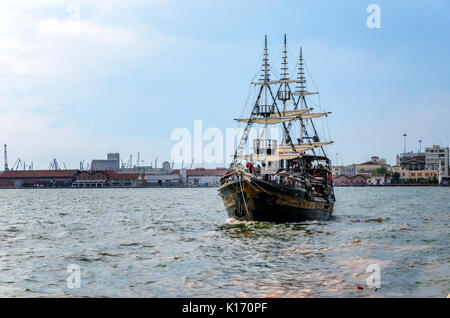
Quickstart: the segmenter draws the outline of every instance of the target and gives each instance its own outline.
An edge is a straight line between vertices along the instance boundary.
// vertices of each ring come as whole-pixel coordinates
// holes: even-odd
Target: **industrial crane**
[[[15,171],[19,170],[19,169],[22,165],[22,161],[19,157],[14,164],[11,169],[12,171],[17,170]]]
[[[7,146],[5,143],[4,148],[4,170],[7,171],[9,170],[7,160]]]
[[[61,168],[58,163],[55,157],[50,163],[49,168],[49,170],[61,170]]]

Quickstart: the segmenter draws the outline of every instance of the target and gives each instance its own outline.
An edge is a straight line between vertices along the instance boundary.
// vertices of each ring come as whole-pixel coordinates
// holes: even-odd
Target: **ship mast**
[[[282,114],[284,115],[286,111],[286,103],[290,98],[290,93],[288,90],[288,84],[289,83],[285,82],[289,80],[288,68],[287,51],[287,47],[286,34],[284,36],[284,42],[283,55],[281,67],[281,71],[282,91],[281,89],[278,95],[278,99],[282,101],[283,103],[283,112]],[[284,147],[286,144],[286,140],[287,136],[285,131],[283,131],[283,141],[282,143]]]
[[[306,92],[306,77],[304,71],[304,63],[302,53],[302,46],[300,48],[298,79],[299,86],[297,86],[297,92],[293,95],[298,95],[299,99],[296,105],[300,104],[300,109],[304,109],[308,108],[306,100],[306,95],[313,95],[320,94],[317,92]],[[302,144],[304,139],[308,139],[308,143],[311,144],[315,142],[319,143],[320,141],[316,128],[312,119],[309,119],[312,128],[314,133],[313,137],[310,137],[306,129],[305,122],[303,119],[300,119],[300,130],[299,143]],[[323,146],[319,146],[324,156],[326,156]],[[315,151],[313,147],[312,151],[315,155]]]
[[[267,117],[270,110],[268,109],[267,100],[267,88],[269,80],[269,71],[268,54],[267,39],[267,35],[265,35],[265,46],[264,50],[263,67],[264,95],[264,123],[263,136],[262,140],[267,138]]]
[[[300,97],[298,102],[300,105],[300,109],[303,109],[306,89],[306,84],[305,86],[306,81],[303,64],[302,47],[300,47],[299,68],[298,76],[299,84],[297,87],[298,93],[299,91]],[[305,127],[304,128],[304,123],[302,119],[300,119],[300,127],[299,144],[303,143],[303,135]]]
[[[250,130],[253,125],[255,119],[259,116],[264,116],[264,124],[263,135],[266,136],[267,134],[267,117],[272,113],[276,106],[276,102],[270,90],[270,74],[269,72],[270,68],[268,54],[267,35],[265,35],[265,44],[263,61],[262,68],[262,76],[258,94],[254,105],[251,114],[250,118],[244,130],[242,137],[236,150],[234,154],[232,163],[230,164],[230,168],[234,167],[238,160],[239,155],[243,152],[244,148],[249,136]],[[270,107],[267,102],[268,98],[268,89],[273,101],[273,103]],[[262,96],[264,100],[261,106],[261,100]]]
[[[264,126],[261,138],[261,142],[265,149],[267,146],[268,139],[267,128],[268,124],[267,123],[267,119],[273,111],[273,105],[269,106],[268,103],[268,90],[270,90],[269,82],[270,80],[269,67],[268,48],[267,39],[267,35],[265,35],[265,43],[263,63],[263,70],[264,104],[264,114],[263,112],[264,120]],[[268,167],[267,162],[267,153],[268,152],[264,151],[264,167],[265,171]],[[275,100],[272,101],[275,103]]]
[[[283,131],[283,135],[282,144],[285,149],[288,144],[292,153],[303,152],[308,150],[300,150],[305,148],[304,139],[308,140],[307,144],[311,145],[313,153],[315,147],[322,147],[312,120],[314,118],[325,116],[330,113],[308,113],[313,109],[308,107],[305,96],[310,95],[319,94],[316,92],[306,92],[306,79],[304,71],[304,65],[302,53],[302,48],[300,52],[298,78],[291,80],[288,73],[287,42],[285,33],[284,38],[284,47],[281,68],[281,75],[279,80],[270,80],[270,68],[268,54],[268,47],[267,34],[265,37],[262,69],[261,75],[258,82],[252,82],[251,84],[258,88],[258,93],[251,113],[249,118],[236,119],[237,121],[247,123],[234,156],[230,168],[234,167],[245,148],[249,136],[250,130],[254,123],[263,124],[263,130],[259,139],[255,140],[256,154],[262,155],[258,151],[265,149],[262,157],[265,167],[268,167],[267,163],[269,152],[272,154],[272,140],[268,139],[267,129],[269,124],[281,124]],[[294,121],[299,120],[300,124],[299,150],[297,150],[290,135],[290,129]],[[310,137],[306,128],[306,121],[310,121],[314,135]],[[287,102],[291,100],[294,106],[293,110],[287,109]],[[299,83],[294,92],[291,90],[290,83]],[[278,99],[284,104],[281,112],[277,104]],[[278,85],[277,91],[273,91],[271,85]],[[301,111],[293,117],[293,111]],[[286,166],[286,159],[283,159],[283,166]],[[269,105],[269,100],[273,101]],[[294,98],[299,95],[298,99]]]
[[[283,105],[283,111],[282,115],[284,116],[286,112],[286,102],[291,98],[290,93],[289,84],[286,82],[290,79],[288,72],[287,43],[286,34],[284,34],[284,41],[283,54],[281,66],[281,79],[282,85],[281,83],[282,88],[278,94],[278,99],[282,101]],[[286,147],[287,139],[287,131],[283,130],[283,134],[282,145]],[[286,167],[287,161],[283,159],[283,167]]]

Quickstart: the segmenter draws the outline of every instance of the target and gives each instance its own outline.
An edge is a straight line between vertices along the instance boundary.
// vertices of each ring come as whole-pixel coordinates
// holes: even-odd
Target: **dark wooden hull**
[[[307,220],[317,220],[330,219],[334,205],[334,198],[325,199],[312,197],[303,189],[293,189],[252,177],[251,179],[239,181],[237,180],[226,183],[219,187],[219,192],[222,198],[229,217],[241,220],[272,222],[276,223],[297,222],[301,222]]]

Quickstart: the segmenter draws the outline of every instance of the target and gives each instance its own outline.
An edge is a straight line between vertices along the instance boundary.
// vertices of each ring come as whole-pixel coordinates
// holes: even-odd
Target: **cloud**
[[[0,93],[4,102],[0,104],[0,111],[7,111],[13,105],[20,107],[18,101],[29,95],[36,94],[40,87],[45,90],[52,86],[57,92],[59,87],[70,87],[79,83],[106,77],[114,70],[121,70],[120,65],[127,65],[131,62],[138,63],[143,60],[148,61],[156,57],[168,47],[173,46],[183,40],[166,34],[151,26],[135,24],[119,26],[99,20],[95,11],[98,7],[111,7],[117,1],[101,1],[95,5],[82,1],[81,3],[94,8],[93,18],[78,18],[76,10],[72,8],[67,13],[62,6],[63,17],[57,17],[34,10],[34,2],[21,1],[14,6],[22,5],[29,10],[10,8],[3,2],[0,6],[0,72]],[[43,6],[53,7],[58,5],[56,1],[44,1],[39,3]],[[10,105],[2,108],[2,104]]]
[[[109,26],[97,22],[93,19],[87,19],[73,20],[69,18],[57,18],[35,17],[30,14],[0,9],[0,35],[2,39],[0,46],[0,59],[1,79],[10,81],[12,76],[35,75],[42,82],[42,77],[55,72],[67,72],[67,67],[72,65],[80,59],[89,60],[87,55],[93,52],[109,54],[107,56],[113,56],[126,48],[133,47],[142,43],[133,30]]]
[[[76,41],[91,42],[92,44],[101,45],[108,44],[106,45],[116,44],[125,45],[136,42],[136,36],[132,31],[101,25],[97,23],[93,19],[89,20],[81,20],[59,19],[52,18],[39,21],[38,24],[38,31],[39,37],[43,40],[57,40]]]
[[[35,169],[47,169],[49,161],[56,157],[60,164],[64,163],[71,168],[77,168],[80,160],[86,159],[88,163],[93,158],[99,159],[106,157],[106,153],[120,151],[124,159],[130,153],[136,153],[137,149],[141,151],[142,158],[149,161],[160,151],[164,149],[164,143],[147,138],[127,138],[127,136],[112,136],[107,133],[98,133],[94,135],[89,131],[81,130],[72,123],[57,119],[53,116],[41,113],[27,112],[12,112],[0,115],[0,144],[8,143],[8,162],[10,166],[19,158],[28,165],[33,161]]]
[[[11,158],[24,157],[21,159],[33,158],[35,164],[47,162],[49,156],[59,156],[63,158],[78,158],[84,154],[89,158],[96,155],[94,150],[101,152],[123,150],[129,152],[149,143],[149,139],[121,136],[114,132],[103,133],[73,117],[74,112],[83,112],[82,108],[93,107],[89,105],[76,105],[77,91],[88,96],[98,82],[107,82],[112,72],[117,74],[128,70],[129,65],[155,60],[165,50],[178,44],[184,40],[164,33],[150,25],[140,24],[138,22],[119,24],[101,18],[107,12],[120,10],[125,4],[121,1],[74,1],[82,9],[79,20],[75,8],[68,6],[73,2],[17,0],[19,1],[1,1],[0,6],[0,88],[0,143],[10,143]],[[150,1],[151,6],[168,8],[164,1]],[[97,121],[86,114],[86,122],[91,123]],[[77,167],[77,162],[72,162],[73,167]],[[142,1],[133,1],[133,3],[145,3]],[[122,149],[116,149],[120,143]]]

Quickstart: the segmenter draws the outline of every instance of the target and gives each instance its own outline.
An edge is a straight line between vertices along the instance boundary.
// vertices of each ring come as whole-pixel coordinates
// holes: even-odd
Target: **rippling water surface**
[[[239,223],[228,219],[216,189],[116,189],[0,190],[0,296],[36,297],[40,296],[149,297],[343,297],[445,297],[450,291],[450,188],[417,187],[401,188],[365,188],[336,188],[337,202],[332,220],[293,224]],[[78,264],[81,269],[81,288],[69,289],[66,285],[69,264]],[[378,264],[381,270],[381,288],[377,290],[367,287],[366,281],[370,274],[366,270],[370,264]]]

